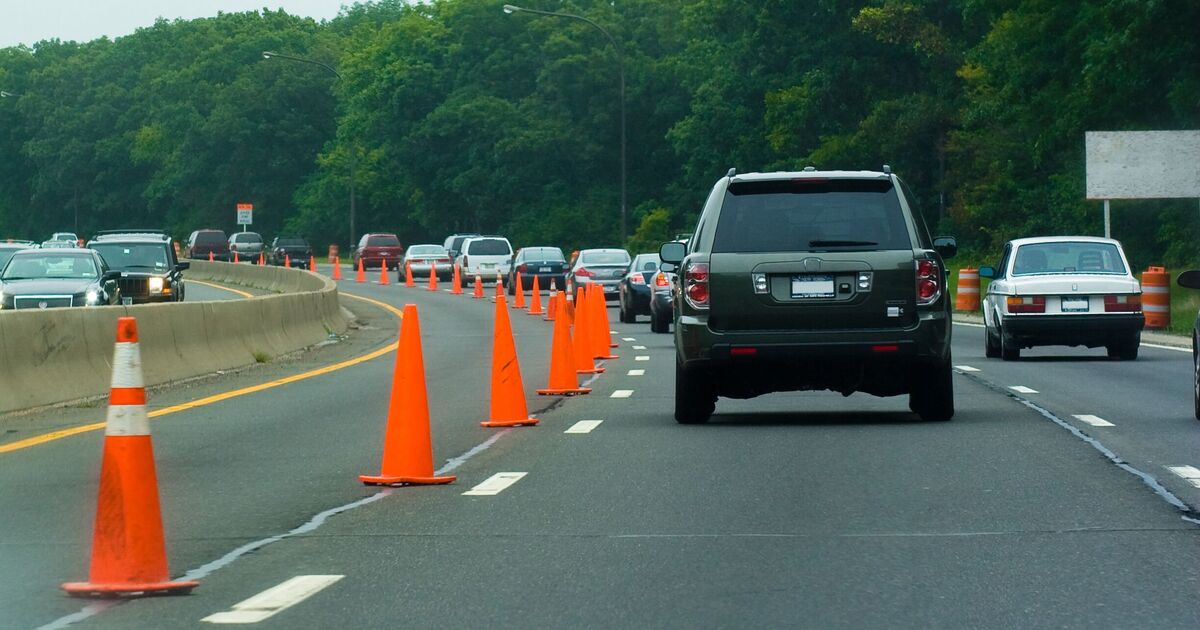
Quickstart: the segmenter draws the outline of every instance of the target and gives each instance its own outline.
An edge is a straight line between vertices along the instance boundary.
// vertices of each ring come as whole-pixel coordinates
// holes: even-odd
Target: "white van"
[[[461,252],[456,261],[461,270],[464,282],[471,281],[477,274],[483,281],[494,281],[497,274],[508,275],[513,255],[513,250],[507,238],[496,236],[471,237],[464,241],[461,247]]]

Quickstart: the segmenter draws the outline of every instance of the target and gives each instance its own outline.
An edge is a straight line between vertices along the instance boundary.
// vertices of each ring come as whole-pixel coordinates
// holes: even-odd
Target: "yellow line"
[[[351,367],[382,356],[395,350],[398,344],[394,343],[364,355],[324,367],[265,383],[217,394],[185,403],[148,412],[148,418],[155,418],[210,405],[230,399],[255,393],[323,375]],[[107,425],[104,421],[38,435],[7,444],[0,445],[0,454],[21,450],[80,434],[102,429]],[[368,298],[342,292],[341,295],[376,305],[402,318],[402,311],[391,305]]]
[[[186,282],[190,283],[194,283],[233,293],[245,298],[253,298],[254,296],[250,293],[220,285],[187,278]]]

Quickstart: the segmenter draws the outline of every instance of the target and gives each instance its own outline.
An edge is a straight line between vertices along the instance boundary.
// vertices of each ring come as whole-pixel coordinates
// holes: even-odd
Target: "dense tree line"
[[[983,256],[1004,240],[1019,235],[1102,231],[1099,206],[1084,200],[1083,131],[1200,127],[1200,4],[1192,0],[761,0],[643,0],[562,2],[539,0],[529,8],[582,14],[611,32],[620,49],[584,21],[503,13],[503,0],[436,0],[422,5],[383,0],[352,6],[326,24],[272,10],[159,23],[121,38],[80,43],[53,40],[0,52],[0,125],[0,236],[43,238],[58,228],[88,232],[115,226],[166,227],[180,236],[199,226],[232,229],[235,202],[255,203],[257,231],[297,232],[320,244],[349,241],[348,192],[352,162],[358,194],[358,230],[397,231],[406,243],[439,239],[455,229],[506,233],[518,244],[550,242],[569,247],[619,244],[619,62],[627,83],[630,243],[639,249],[689,227],[710,185],[728,169],[873,168],[889,162],[916,189],[928,220]],[[1139,264],[1200,258],[1200,214],[1194,200],[1115,204],[1116,228]],[[317,66],[261,57],[264,49],[314,59],[336,68],[339,77]]]

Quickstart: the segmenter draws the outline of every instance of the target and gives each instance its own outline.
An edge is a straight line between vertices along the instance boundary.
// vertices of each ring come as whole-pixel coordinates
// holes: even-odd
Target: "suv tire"
[[[716,393],[711,379],[707,373],[699,370],[686,370],[677,360],[676,364],[674,417],[679,424],[701,424],[707,422],[715,409]]]
[[[910,409],[926,421],[949,421],[954,415],[953,375],[951,363],[948,359],[944,364],[935,366],[931,373],[923,373],[914,380],[910,391],[909,404]]]

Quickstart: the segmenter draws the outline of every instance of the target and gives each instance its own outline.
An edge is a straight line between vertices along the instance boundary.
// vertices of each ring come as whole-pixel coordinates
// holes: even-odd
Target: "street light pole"
[[[618,64],[620,87],[620,182],[621,205],[620,212],[620,229],[622,244],[628,238],[627,223],[627,136],[626,113],[626,81],[622,48],[610,32],[591,19],[573,14],[557,12],[551,12],[526,8],[506,3],[502,8],[507,15],[520,12],[538,15],[573,19],[585,22],[598,30],[605,35],[613,46],[618,58]]]
[[[350,239],[349,246],[352,250],[356,245],[356,178],[355,173],[357,154],[357,146],[351,141],[350,146],[349,169],[350,191]],[[262,55],[264,59],[270,59],[275,57],[308,64],[318,66],[330,72],[341,82],[342,77],[333,66],[320,61],[268,51],[264,51]]]

